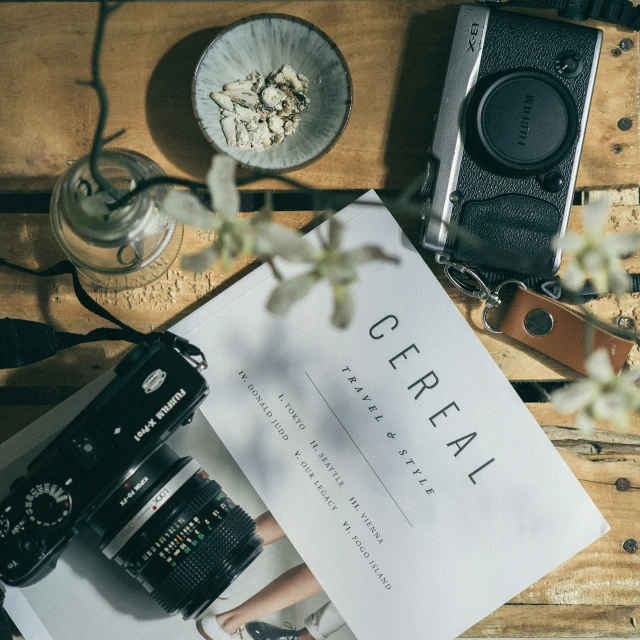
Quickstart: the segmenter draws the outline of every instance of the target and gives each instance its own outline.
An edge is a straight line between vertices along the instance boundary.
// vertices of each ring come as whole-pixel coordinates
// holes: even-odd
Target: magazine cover
[[[38,584],[24,589],[9,591],[21,595],[33,610],[31,617],[39,619],[42,625],[35,634],[27,640],[81,640],[88,637],[97,640],[148,640],[202,639],[193,621],[186,622],[179,616],[167,616],[143,588],[113,561],[109,560],[100,552],[98,535],[86,528],[63,554],[54,572]],[[268,510],[203,415],[199,411],[192,424],[180,429],[167,443],[179,456],[193,456],[224,489],[230,497],[253,517],[258,518]],[[227,595],[213,604],[210,612],[223,612],[241,604],[288,571],[300,565],[302,560],[289,540],[285,538],[266,546],[262,554],[233,584]],[[260,619],[286,629],[288,624],[299,630],[304,626],[304,620],[328,602],[328,597],[321,591],[317,595]],[[343,640],[354,637],[345,626],[333,637]],[[0,446],[0,460],[5,460],[8,443]],[[0,479],[7,477],[0,467]],[[53,411],[60,412],[64,403]]]
[[[51,640],[51,636],[44,627],[20,590],[10,588],[5,592],[4,607],[4,617],[8,625],[12,640]]]

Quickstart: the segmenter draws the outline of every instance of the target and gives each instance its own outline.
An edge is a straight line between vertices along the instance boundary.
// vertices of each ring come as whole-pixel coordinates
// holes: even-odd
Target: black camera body
[[[186,619],[202,612],[262,550],[262,541],[256,534],[256,523],[222,491],[221,487],[191,457],[179,458],[164,442],[178,427],[189,422],[209,391],[196,361],[170,345],[159,342],[138,345],[115,369],[116,377],[47,447],[29,466],[26,475],[13,482],[9,496],[0,505],[0,580],[10,586],[25,587],[42,579],[53,569],[62,552],[87,522],[101,536],[103,553],[120,564],[146,588],[167,613],[181,612]],[[178,344],[189,344],[177,338]]]
[[[549,275],[559,268],[561,255],[553,246],[553,239],[566,232],[602,40],[601,30],[501,10],[469,5],[460,6],[430,160],[435,170],[432,184],[426,186],[427,197],[421,241],[422,245],[448,260],[492,268]]]

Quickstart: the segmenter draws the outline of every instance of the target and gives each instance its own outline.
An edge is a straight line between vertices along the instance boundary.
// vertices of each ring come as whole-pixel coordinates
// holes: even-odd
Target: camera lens
[[[179,613],[186,619],[195,617],[204,611],[262,551],[263,540],[257,535],[257,524],[243,509],[234,503],[214,480],[191,457],[179,458],[168,446],[163,446],[127,477],[91,519],[90,525],[102,537],[101,548],[104,554],[118,563],[148,591],[160,606],[169,614]]]

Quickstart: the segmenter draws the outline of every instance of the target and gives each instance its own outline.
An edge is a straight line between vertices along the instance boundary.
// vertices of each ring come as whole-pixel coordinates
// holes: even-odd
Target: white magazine
[[[219,612],[238,604],[303,558],[327,593],[267,619],[281,625],[285,620],[300,628],[305,617],[330,597],[352,630],[344,628],[333,637],[381,640],[397,637],[443,640],[454,638],[605,533],[609,526],[388,211],[372,192],[337,215],[345,224],[345,245],[379,244],[402,260],[400,266],[378,263],[362,266],[360,282],[353,287],[357,311],[352,325],[343,332],[330,325],[332,290],[323,283],[284,317],[273,317],[264,306],[276,282],[268,266],[261,266],[179,323],[173,330],[204,350],[210,365],[204,373],[212,390],[196,423],[178,430],[169,443],[180,453],[194,456],[254,518],[269,508],[289,538],[270,546],[232,587],[232,599],[211,608]],[[100,555],[90,534],[83,533],[63,556],[55,573],[23,592],[55,640],[199,638],[193,624],[165,616],[135,582]],[[103,377],[0,447],[0,495],[4,478],[1,465],[27,449],[26,442],[49,437],[109,379]],[[287,265],[282,269],[287,278],[305,270],[305,266]],[[317,242],[321,228],[309,236]]]

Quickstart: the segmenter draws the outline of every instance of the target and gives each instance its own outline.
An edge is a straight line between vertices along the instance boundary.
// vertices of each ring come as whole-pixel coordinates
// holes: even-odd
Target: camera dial
[[[70,513],[71,509],[71,499],[65,490],[55,484],[49,483],[42,483],[34,486],[27,494],[25,501],[25,513],[32,522],[42,527],[54,527],[62,523]]]
[[[470,146],[481,163],[504,175],[511,177],[529,177],[544,173],[561,161],[571,149],[577,139],[579,118],[572,97],[560,82],[543,72],[528,70],[520,70],[489,78],[483,83],[479,83],[469,106],[468,117],[468,129]]]
[[[0,539],[4,538],[8,533],[10,528],[10,523],[7,517],[5,516],[0,516]]]

